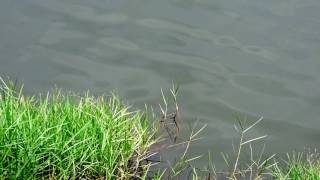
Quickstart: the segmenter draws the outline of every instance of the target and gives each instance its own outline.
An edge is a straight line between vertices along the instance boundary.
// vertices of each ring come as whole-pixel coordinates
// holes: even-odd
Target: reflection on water
[[[30,93],[42,92],[56,85],[65,89],[79,91],[90,90],[97,93],[103,93],[114,90],[134,104],[141,107],[146,103],[157,106],[160,101],[160,88],[168,88],[173,80],[181,85],[181,104],[185,118],[184,125],[191,123],[198,117],[202,123],[207,123],[208,127],[204,134],[206,142],[199,142],[193,150],[198,153],[206,153],[206,148],[216,153],[230,150],[231,139],[235,136],[232,124],[235,116],[240,113],[252,120],[262,115],[267,118],[255,132],[269,134],[268,144],[273,144],[268,150],[283,152],[295,149],[300,150],[307,146],[318,146],[320,127],[319,117],[320,95],[319,91],[320,63],[319,58],[320,38],[320,0],[282,0],[258,1],[246,0],[239,2],[224,0],[116,0],[99,1],[69,0],[28,0],[24,1],[4,0],[0,2],[0,73],[23,79],[26,84],[26,90]]]
[[[124,39],[116,38],[103,38],[99,40],[101,41],[100,42],[105,45],[116,49],[127,51],[139,50],[139,46],[136,44],[132,42],[128,41]]]
[[[285,97],[293,97],[293,98],[297,96],[297,94],[285,87],[285,84],[278,80],[267,78],[263,76],[251,75],[235,75],[234,78],[235,86],[240,86],[259,93],[267,95]]]

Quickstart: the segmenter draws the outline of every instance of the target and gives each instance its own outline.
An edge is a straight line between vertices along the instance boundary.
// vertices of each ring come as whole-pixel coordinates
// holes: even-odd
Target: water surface
[[[161,102],[160,88],[168,89],[173,81],[181,85],[180,102],[183,115],[182,125],[186,126],[200,119],[200,124],[209,124],[201,135],[205,139],[194,144],[192,151],[195,154],[205,153],[209,150],[218,155],[221,151],[230,152],[232,140],[237,136],[232,126],[237,115],[253,120],[262,116],[266,119],[253,131],[253,135],[269,135],[267,139],[267,152],[284,152],[319,147],[320,129],[319,113],[320,105],[320,9],[320,0],[243,0],[239,1],[223,0],[86,0],[1,0],[0,5],[0,73],[9,75],[24,81],[27,93],[45,92],[55,86],[68,90],[83,92],[89,90],[95,93],[104,93],[115,90],[130,103],[140,107],[147,103],[154,106]]]

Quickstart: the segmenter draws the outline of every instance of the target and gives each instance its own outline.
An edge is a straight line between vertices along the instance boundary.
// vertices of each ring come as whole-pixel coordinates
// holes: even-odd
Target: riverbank
[[[160,142],[158,138],[159,128],[151,123],[152,118],[145,111],[132,111],[115,95],[95,97],[87,93],[83,95],[72,93],[63,93],[57,90],[45,95],[33,96],[24,96],[21,88],[11,81],[6,82],[1,77],[0,95],[0,179],[145,179],[149,178],[154,179],[175,179],[179,177],[184,177],[190,179],[241,179],[245,178],[256,179],[270,178],[283,180],[288,179],[297,179],[320,180],[320,156],[318,152],[301,153],[289,155],[285,162],[275,155],[266,156],[263,151],[257,160],[253,158],[251,142],[263,139],[265,135],[247,140],[246,133],[260,122],[262,118],[250,125],[246,126],[240,122],[236,128],[239,133],[240,141],[233,146],[236,156],[223,154],[227,164],[226,171],[221,172],[215,169],[212,157],[207,158],[195,157],[189,157],[188,151],[199,134],[205,127],[191,129],[190,137],[184,141],[176,142],[176,132],[180,131],[178,123],[179,113],[177,102],[177,89],[173,88],[171,92],[174,100],[174,113],[168,113],[167,109],[168,103],[162,91],[164,103],[161,107],[162,117],[158,119],[162,122],[169,120],[175,126],[171,129],[163,123],[165,129],[174,144],[165,147],[162,151],[169,150],[170,146],[181,146],[184,150],[169,166],[157,166],[150,170],[151,165],[158,162],[148,160],[156,152],[151,152],[153,146]],[[208,168],[195,167],[190,163],[194,160],[208,161]],[[248,161],[243,162],[242,155],[248,151],[252,154]]]

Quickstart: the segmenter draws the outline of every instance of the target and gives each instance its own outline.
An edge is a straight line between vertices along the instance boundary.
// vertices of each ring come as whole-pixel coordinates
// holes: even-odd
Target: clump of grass
[[[229,155],[222,153],[222,156],[226,162],[228,171],[221,172],[217,172],[213,163],[210,152],[208,158],[209,163],[208,167],[204,169],[196,167],[192,164],[192,161],[197,160],[203,157],[202,155],[191,157],[188,156],[188,152],[193,142],[199,140],[198,135],[206,128],[206,124],[197,130],[197,121],[192,128],[189,129],[190,135],[188,139],[177,143],[180,130],[179,122],[181,121],[180,109],[177,102],[179,86],[173,86],[170,91],[173,101],[173,108],[169,108],[169,103],[162,90],[161,91],[163,101],[163,105],[159,104],[162,118],[160,121],[162,126],[165,130],[174,144],[166,146],[167,149],[179,146],[184,148],[183,152],[180,153],[174,162],[168,161],[168,167],[158,172],[158,179],[162,178],[171,179],[220,179],[220,178],[237,180],[245,178],[254,179],[262,179],[266,176],[267,172],[274,164],[269,163],[271,159],[273,159],[275,155],[270,156],[266,158],[263,158],[264,148],[262,150],[258,158],[254,157],[252,143],[266,138],[266,135],[257,137],[251,139],[247,137],[248,132],[263,120],[262,117],[247,127],[245,121],[238,119],[238,126],[235,125],[235,129],[239,134],[240,138],[237,147],[233,146],[234,154],[234,159],[230,160]],[[246,147],[249,147],[250,153],[250,159],[244,168],[240,163],[241,156],[244,152]],[[169,109],[174,109],[170,111]]]
[[[267,137],[266,135],[250,138],[248,136],[249,131],[251,130],[264,119],[262,117],[248,126],[246,124],[246,119],[242,120],[238,119],[238,126],[236,125],[234,126],[239,135],[239,141],[235,147],[234,143],[232,147],[234,154],[228,155],[230,154],[221,153],[222,157],[226,164],[228,171],[217,171],[212,160],[211,154],[208,155],[209,163],[207,168],[203,169],[194,168],[193,175],[195,177],[201,176],[201,178],[195,178],[198,179],[227,179],[231,180],[246,179],[255,180],[266,179],[270,178],[269,169],[276,164],[270,162],[275,156],[275,154],[265,157],[264,152],[265,145],[258,154],[255,151],[252,144]],[[242,159],[244,158],[243,154],[245,154],[249,149],[250,158]]]
[[[150,126],[147,115],[139,111],[132,112],[115,96],[96,98],[87,94],[83,96],[72,94],[63,95],[60,91],[49,93],[44,97],[40,96],[27,97],[23,95],[22,88],[15,90],[15,85],[0,78],[0,153],[0,179],[77,179],[81,178],[90,179],[126,179],[131,178],[144,179],[151,163],[145,160],[150,156],[150,148],[156,141],[154,137],[156,129]]]
[[[291,155],[287,154],[287,160],[283,160],[284,164],[277,163],[277,164],[273,169],[272,173],[275,178],[275,179],[284,180],[288,179],[295,180],[305,179],[306,180],[320,180],[320,154],[316,151],[312,152],[301,153],[294,153]]]

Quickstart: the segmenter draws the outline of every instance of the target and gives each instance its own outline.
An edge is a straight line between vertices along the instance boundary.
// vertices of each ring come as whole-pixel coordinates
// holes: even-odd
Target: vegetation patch
[[[133,112],[126,106],[115,96],[94,98],[87,93],[83,96],[72,94],[63,95],[60,91],[49,93],[44,96],[40,96],[27,97],[23,95],[22,88],[17,89],[15,84],[11,82],[5,82],[1,79],[0,112],[0,179],[78,179],[82,178],[89,179],[109,179],[138,178],[144,179],[151,164],[146,160],[150,154],[149,149],[155,143],[154,136],[156,129],[150,126],[147,115],[138,111]]]
[[[172,101],[166,98],[162,90],[163,105],[159,104],[160,113],[158,118],[154,116],[150,116],[145,112],[131,110],[114,95],[95,97],[87,93],[83,95],[71,93],[62,93],[58,90],[52,92],[45,95],[33,96],[23,96],[22,87],[17,88],[17,83],[0,79],[0,179],[205,179],[209,180],[222,179],[253,179],[258,180],[262,179],[295,180],[305,179],[310,180],[320,180],[320,155],[318,151],[288,155],[287,160],[283,160],[275,154],[269,156],[264,153],[264,145],[260,153],[254,152],[253,146],[255,142],[263,140],[266,136],[250,137],[250,131],[262,121],[262,117],[258,120],[247,125],[245,120],[239,120],[235,128],[239,135],[238,143],[232,145],[234,154],[221,153],[227,165],[225,169],[221,171],[216,169],[210,152],[207,159],[202,155],[192,157],[188,156],[193,142],[199,140],[198,136],[205,129],[206,125],[198,127],[196,124],[189,128],[190,136],[183,140],[179,135],[184,128],[181,123],[181,117],[177,101],[178,87],[174,87],[170,90]],[[156,146],[161,147],[161,152],[167,152],[178,146],[180,150],[175,159],[165,162],[154,157]],[[192,162],[196,160],[208,162],[208,166],[204,168],[194,166]],[[169,143],[160,143],[160,137],[164,137]],[[152,120],[158,119],[159,126],[155,126]],[[152,166],[159,162],[160,166]],[[250,157],[246,158],[248,151]]]
[[[311,151],[304,153],[294,153],[291,155],[287,154],[287,160],[283,160],[282,166],[278,163],[273,168],[272,174],[276,179],[283,180],[289,179],[294,180],[298,180],[302,179],[309,180],[320,180],[320,154],[316,150],[312,152],[309,152]]]

